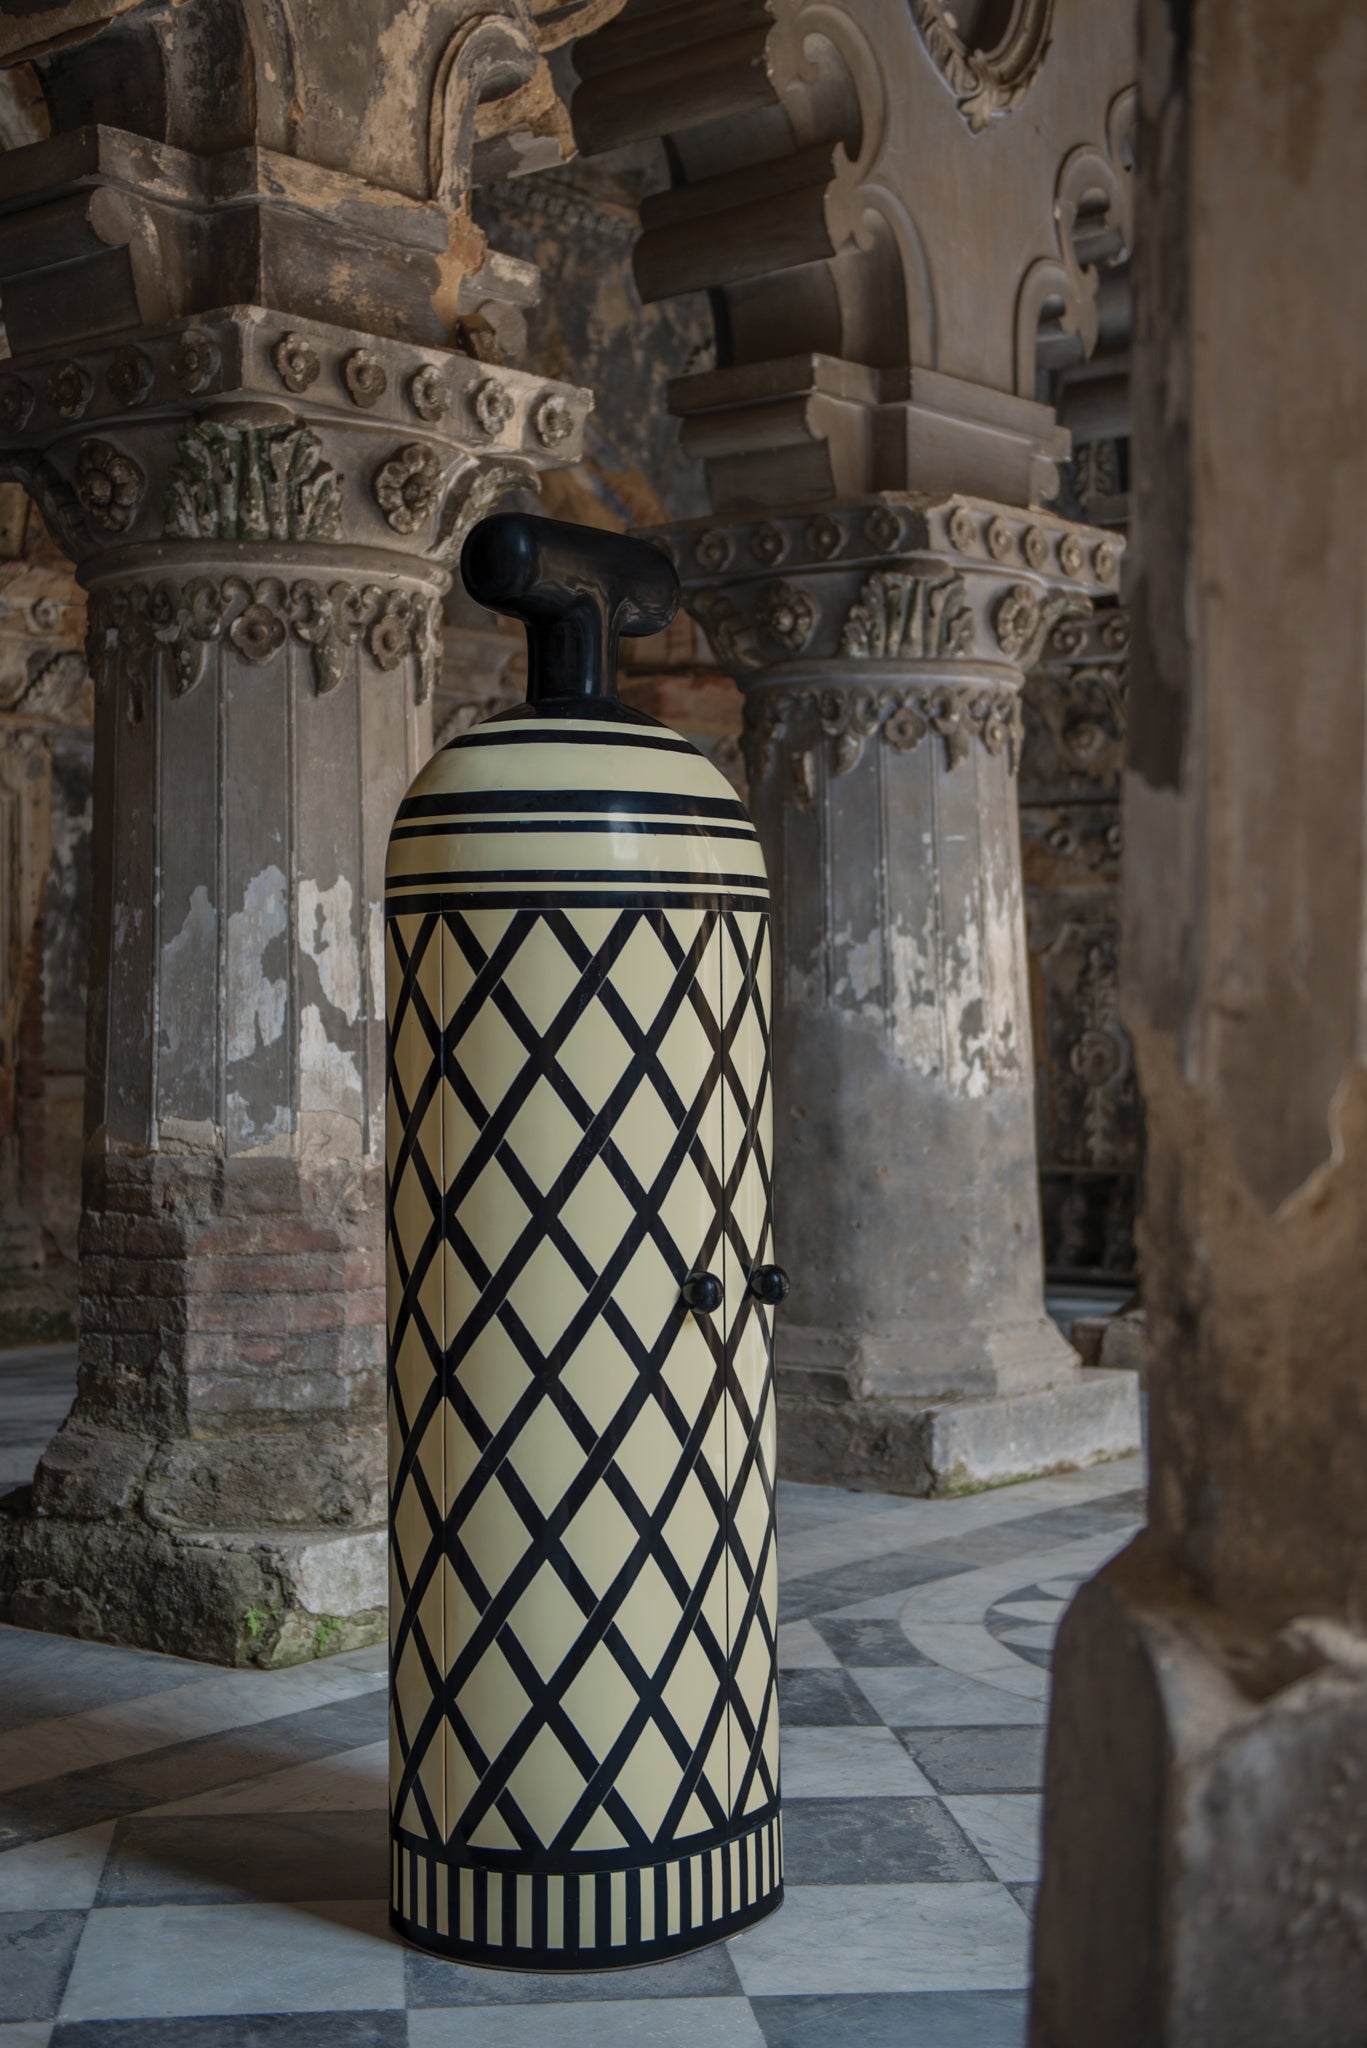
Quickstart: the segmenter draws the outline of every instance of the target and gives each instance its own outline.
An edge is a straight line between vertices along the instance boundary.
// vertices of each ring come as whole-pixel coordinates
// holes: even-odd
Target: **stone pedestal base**
[[[126,1521],[107,1526],[34,1516],[26,1491],[13,1497],[14,1514],[0,1513],[0,1617],[14,1625],[127,1644],[224,1665],[277,1667],[364,1646],[384,1636],[387,1594],[384,1529],[341,1535],[323,1529],[285,1536],[275,1531],[180,1533],[148,1529]]]
[[[830,1399],[802,1392],[780,1379],[779,1470],[785,1479],[920,1496],[956,1495],[1127,1455],[1141,1448],[1141,1431],[1136,1380],[1129,1373],[1079,1372],[1069,1380],[1027,1393],[974,1400]]]
[[[81,1237],[80,1377],[75,1407],[39,1463],[32,1486],[11,1497],[0,1523],[0,1619],[229,1664],[279,1664],[355,1646],[383,1634],[385,1489],[382,1176],[375,1166],[112,1153],[88,1160]]]
[[[1297,1621],[1273,1637],[1248,1637],[1189,1600],[1148,1563],[1148,1539],[1142,1538],[1078,1594],[1058,1636],[1048,1754],[1044,1875],[1038,1910],[1031,2048],[1361,2048],[1367,2004],[1363,1893],[1364,1786],[1367,1782],[1367,1640],[1332,1622]]]

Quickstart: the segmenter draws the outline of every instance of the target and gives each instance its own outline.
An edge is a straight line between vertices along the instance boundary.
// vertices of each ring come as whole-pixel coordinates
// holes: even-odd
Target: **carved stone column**
[[[717,368],[679,377],[669,390],[685,451],[702,459],[715,523],[677,538],[696,616],[747,693],[758,813],[777,894],[777,1217],[795,1283],[780,1336],[783,1468],[790,1474],[926,1492],[978,1485],[1138,1446],[1133,1388],[1087,1383],[1043,1310],[1014,758],[1022,667],[1057,603],[1114,587],[1119,553],[1106,536],[1039,510],[1056,494],[1070,439],[1040,395],[1050,369],[1088,356],[1102,331],[1102,271],[1125,250],[1133,57],[1126,11],[1061,0],[954,11],[940,0],[719,0],[707,7],[637,5],[576,49],[575,132],[588,152],[667,133],[671,186],[643,201],[635,277],[646,301],[707,289],[717,325]]]
[[[0,485],[0,1343],[21,1344],[68,1339],[75,1335],[75,1266],[59,1192],[53,1182],[71,1162],[67,1126],[71,1082],[78,1080],[68,1016],[82,987],[73,988],[56,921],[77,916],[70,889],[70,838],[88,795],[90,688],[82,644],[85,603],[19,485]]]
[[[1360,197],[1367,184],[1367,15],[1359,8],[1321,26],[1271,0],[1145,2],[1134,367],[1135,628],[1125,789],[1124,1000],[1144,1096],[1146,1159],[1140,1242],[1148,1326],[1151,1460],[1149,1529],[1080,1591],[1062,1623],[1054,1661],[1032,2023],[1033,2048],[1357,2048],[1367,2012],[1363,1898],[1364,1788],[1367,1784],[1367,1055],[1367,475],[1366,264]]]
[[[717,523],[672,535],[689,605],[744,688],[750,800],[775,875],[776,1069],[784,1077],[775,1171],[785,1261],[795,1277],[781,1340],[782,1454],[788,1476],[944,1493],[1128,1449],[1135,1440],[1134,1386],[1121,1375],[1085,1375],[1043,1308],[1016,778],[1022,737],[1020,685],[1054,622],[1116,584],[1120,553],[1110,538],[1049,516],[959,496],[886,496],[812,515]]]
[[[384,1045],[380,901],[386,836],[402,791],[430,750],[443,595],[465,530],[501,491],[577,454],[590,394],[504,366],[536,271],[488,253],[465,212],[478,105],[537,85],[540,48],[529,14],[435,0],[371,18],[384,63],[338,70],[326,20],[262,27],[255,10],[131,8],[91,44],[60,44],[39,65],[55,114],[117,102],[119,69],[150,68],[167,88],[135,102],[154,138],[99,126],[57,136],[0,162],[0,285],[13,356],[0,373],[0,439],[7,468],[37,495],[90,592],[90,657],[97,695],[94,882],[78,1399],[10,1527],[0,1577],[11,1618],[224,1661],[284,1662],[365,1641],[381,1629],[385,1597],[382,1192]],[[228,56],[256,74],[256,98],[214,97]],[[543,130],[557,103],[527,104]]]

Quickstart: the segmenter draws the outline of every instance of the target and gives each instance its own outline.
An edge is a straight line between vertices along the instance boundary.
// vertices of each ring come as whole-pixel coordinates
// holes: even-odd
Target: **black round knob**
[[[775,1264],[756,1268],[750,1277],[749,1290],[761,1302],[771,1306],[779,1305],[790,1292],[790,1279],[785,1270]]]
[[[685,1304],[695,1312],[714,1313],[721,1305],[723,1292],[721,1282],[713,1275],[705,1272],[690,1274],[682,1284],[681,1293]]]

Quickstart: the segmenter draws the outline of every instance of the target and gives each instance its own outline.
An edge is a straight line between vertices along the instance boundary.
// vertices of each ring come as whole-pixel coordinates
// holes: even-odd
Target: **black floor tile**
[[[1036,1909],[1038,1886],[1034,1884],[1015,1883],[1007,1885],[1007,1888],[1025,1913],[1033,1921]]]
[[[132,1818],[118,1824],[95,1902],[101,1906],[230,1903],[264,1900],[386,1899],[388,1890],[390,1852],[387,1835],[374,1811]]]
[[[850,1885],[925,1882],[991,1881],[993,1873],[939,1799],[833,1798],[793,1800],[787,1804],[784,1819],[784,1871],[786,1883]]]
[[[0,1912],[0,2021],[50,2018],[56,2011],[64,1991],[77,1944],[84,1925],[85,1913],[77,1911],[37,1911]]]
[[[965,1991],[936,1993],[754,1998],[751,2005],[768,2048],[1025,2048],[1028,2009],[1026,1993]]]
[[[383,1740],[386,1723],[386,1691],[379,1681],[373,1691],[217,1735],[192,1739],[108,1766],[93,1767],[0,1795],[0,1824],[7,1829],[9,1846],[136,1813],[147,1807],[192,1796],[241,1779]]]
[[[407,2000],[411,2008],[439,2008],[661,1998],[740,1997],[742,1988],[726,1948],[715,1944],[689,1955],[633,1969],[571,1973],[532,1973],[477,1969],[412,1952],[406,1956]]]
[[[880,1725],[879,1716],[854,1682],[844,1671],[817,1668],[780,1672],[778,1681],[780,1725],[798,1726]]]
[[[1005,1792],[1036,1792],[1043,1788],[1045,1728],[1041,1726],[898,1728],[895,1733],[935,1788],[944,1793]]]
[[[407,2015],[396,2011],[341,2013],[269,2014],[224,2017],[112,2020],[59,2023],[51,2038],[51,2048],[407,2048]]]
[[[913,1646],[895,1621],[882,1619],[842,1620],[827,1617],[817,1619],[813,1625],[844,1665],[855,1667],[879,1667],[929,1664],[933,1661]]]

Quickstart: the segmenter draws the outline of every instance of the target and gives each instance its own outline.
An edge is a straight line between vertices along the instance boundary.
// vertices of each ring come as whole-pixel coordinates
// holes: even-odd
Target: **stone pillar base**
[[[1141,1448],[1141,1431],[1137,1384],[1132,1374],[1094,1370],[1033,1392],[975,1400],[828,1399],[780,1384],[778,1469],[785,1479],[918,1496],[949,1497],[1127,1455]]]
[[[26,1514],[26,1489],[4,1504],[11,1514],[0,1513],[0,1619],[18,1626],[125,1644],[229,1666],[278,1667],[361,1647],[384,1638],[386,1619],[385,1533],[382,1528],[343,1535],[323,1530],[284,1535],[271,1531],[183,1535],[121,1523],[109,1527]]]
[[[386,1595],[382,1181],[379,1167],[357,1163],[107,1153],[87,1159],[81,1242],[81,1321],[78,1394],[71,1413],[43,1455],[31,1486],[9,1497],[0,1520],[0,1619],[227,1664],[277,1665],[357,1646],[381,1636]]]
[[[1363,1938],[1363,1786],[1367,1781],[1367,1640],[1331,1621],[1297,1620],[1272,1637],[1244,1632],[1190,1600],[1151,1563],[1143,1536],[1075,1599],[1058,1638],[1048,1753],[1044,1876],[1038,1907],[1031,2048],[1361,2048],[1367,2011],[1367,1945]]]

